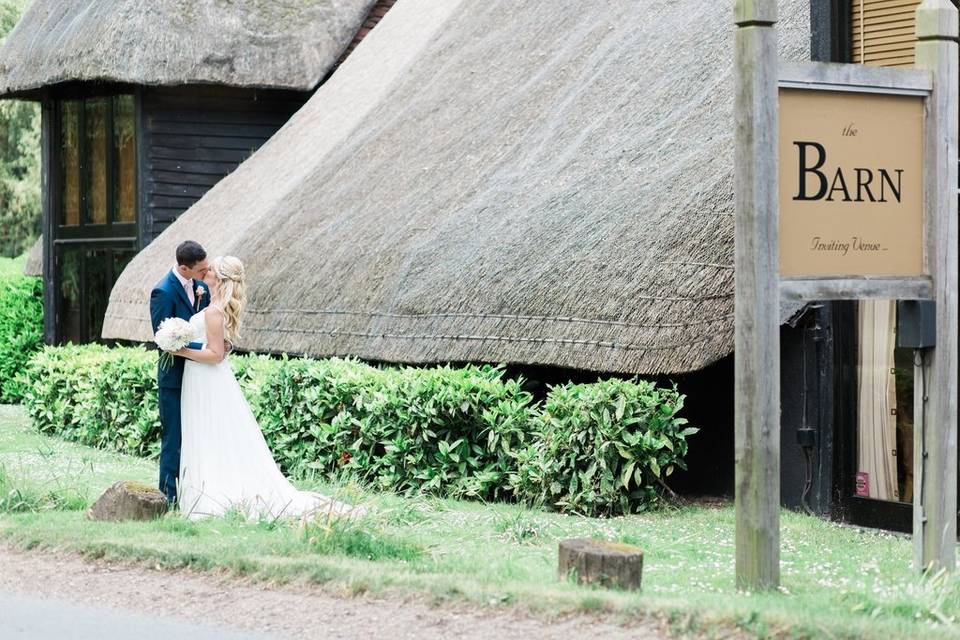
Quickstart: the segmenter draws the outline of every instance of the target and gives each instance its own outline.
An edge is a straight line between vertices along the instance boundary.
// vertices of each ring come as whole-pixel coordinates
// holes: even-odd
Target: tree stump
[[[559,542],[559,561],[558,574],[560,580],[566,580],[573,571],[579,584],[598,584],[602,586],[636,590],[640,589],[642,573],[643,551],[638,547],[627,544],[590,539],[570,539]]]
[[[152,487],[141,483],[130,481],[118,481],[104,492],[101,496],[90,508],[87,513],[87,519],[97,521],[151,520],[161,516],[167,511],[168,507],[166,496],[158,490]]]

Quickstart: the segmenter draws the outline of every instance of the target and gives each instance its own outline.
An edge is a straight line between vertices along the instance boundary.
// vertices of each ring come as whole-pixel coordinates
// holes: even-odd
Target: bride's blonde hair
[[[238,258],[231,256],[223,256],[213,259],[212,268],[218,279],[218,285],[219,305],[224,314],[226,323],[226,338],[235,343],[240,337],[241,316],[246,303],[246,291],[244,266]]]

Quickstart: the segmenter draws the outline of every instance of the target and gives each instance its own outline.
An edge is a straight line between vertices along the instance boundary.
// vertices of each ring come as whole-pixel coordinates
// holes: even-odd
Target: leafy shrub
[[[19,403],[24,391],[23,383],[17,375],[24,369],[32,355],[42,347],[43,329],[42,282],[40,278],[22,276],[0,277],[0,403]]]
[[[95,344],[79,346],[71,345],[45,348],[31,359],[22,381],[28,386],[24,396],[25,404],[34,424],[39,431],[86,445],[154,459],[159,453],[160,431],[156,377],[157,357],[155,351],[134,347],[111,348]],[[231,358],[242,384],[249,384],[251,371],[257,364],[254,358],[240,356]]]
[[[274,359],[263,356],[232,356],[231,363],[278,464],[291,477],[356,477],[381,490],[494,500],[521,498],[527,502],[590,515],[620,513],[643,509],[658,498],[658,478],[683,465],[687,436],[695,432],[678,415],[684,399],[675,389],[658,388],[652,382],[611,380],[585,385],[563,385],[552,388],[545,405],[535,404],[519,380],[504,379],[500,367],[377,368],[352,359]],[[142,349],[89,345],[44,348],[27,366],[25,403],[38,430],[88,445],[154,458],[159,452],[160,430],[156,392],[156,353]]]
[[[27,388],[23,396],[24,403],[35,427],[42,433],[58,436],[68,440],[76,440],[72,435],[74,416],[77,406],[74,382],[89,374],[91,367],[87,364],[108,350],[100,345],[75,346],[68,345],[60,347],[45,347],[31,359],[22,379]]]
[[[159,425],[155,378],[156,356],[140,348],[113,348],[92,344],[79,346],[46,347],[32,359],[24,376],[29,387],[24,396],[25,404],[36,427],[42,432],[87,445],[147,457],[155,455],[159,446]]]
[[[263,375],[251,382],[250,403],[266,439],[279,465],[286,473],[301,476],[320,470],[326,471],[334,468],[343,450],[343,446],[329,427],[336,416],[353,405],[354,398],[362,386],[376,384],[370,380],[378,374],[377,369],[355,361],[335,359],[316,361],[282,358],[270,369],[262,368]]]
[[[453,496],[501,497],[512,465],[510,453],[528,427],[530,398],[516,381],[501,381],[501,371],[491,367],[378,369],[354,360],[271,359],[264,356],[233,356],[230,361],[281,469],[295,476],[353,474],[382,488],[410,493],[419,490]],[[83,444],[151,458],[159,454],[160,428],[157,400],[155,353],[137,347],[69,346],[44,348],[27,367],[26,405],[38,430]]]
[[[530,503],[587,515],[611,515],[627,513],[657,502],[660,476],[669,476],[676,467],[685,468],[683,460],[687,450],[686,437],[696,432],[696,428],[684,427],[687,421],[677,416],[683,405],[683,396],[674,389],[660,388],[651,381],[610,379],[591,384],[564,384],[552,388],[543,407],[534,420],[530,444],[517,454],[517,470],[511,479],[517,496]]]
[[[518,381],[502,379],[502,370],[492,367],[379,369],[351,360],[320,360],[285,360],[260,383],[253,402],[263,431],[282,468],[296,476],[315,470],[329,476],[345,471],[384,489],[410,494],[419,491],[458,497],[504,498],[512,462],[511,454],[528,429],[531,398]]]

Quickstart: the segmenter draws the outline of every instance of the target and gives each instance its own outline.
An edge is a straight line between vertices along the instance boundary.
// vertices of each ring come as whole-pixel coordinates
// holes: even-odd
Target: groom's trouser
[[[167,497],[169,503],[176,502],[180,460],[181,434],[181,388],[161,388],[159,390],[159,411],[162,430],[161,439],[161,448],[159,466],[159,488]]]

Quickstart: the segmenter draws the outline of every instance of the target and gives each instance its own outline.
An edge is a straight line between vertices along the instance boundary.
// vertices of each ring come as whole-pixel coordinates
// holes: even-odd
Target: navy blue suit
[[[159,408],[162,431],[159,469],[159,487],[171,504],[176,501],[180,459],[181,435],[181,418],[180,409],[181,387],[185,358],[174,357],[172,366],[165,370],[158,366]],[[195,293],[198,286],[205,292],[202,296],[195,295],[195,305],[191,304],[185,289],[172,270],[152,289],[150,303],[151,322],[155,333],[163,320],[174,317],[186,320],[208,305],[210,297],[207,285],[201,281],[193,281],[192,287]],[[197,344],[190,345],[199,348]]]

